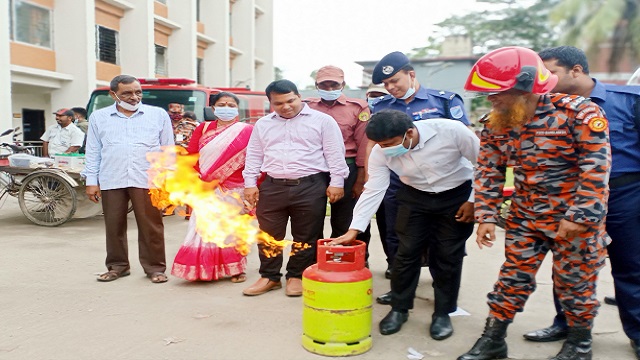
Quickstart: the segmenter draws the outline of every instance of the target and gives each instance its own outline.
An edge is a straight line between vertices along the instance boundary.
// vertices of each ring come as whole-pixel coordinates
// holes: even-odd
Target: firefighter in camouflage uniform
[[[591,359],[591,330],[599,305],[595,295],[596,279],[605,259],[605,247],[609,241],[604,226],[611,160],[607,121],[601,109],[594,103],[580,96],[550,93],[559,79],[546,69],[542,61],[534,51],[519,47],[505,47],[488,53],[476,62],[466,82],[464,89],[485,94],[492,105],[491,112],[482,120],[484,128],[481,134],[481,149],[476,170],[475,191],[475,216],[478,223],[477,240],[479,247],[491,246],[495,240],[495,229],[507,167],[513,168],[515,190],[505,227],[505,259],[492,292],[488,294],[489,315],[483,335],[469,351],[457,360],[501,359],[507,357],[506,330],[517,312],[521,312],[528,297],[536,288],[535,275],[548,251],[553,253],[554,287],[569,323],[569,336],[554,360],[578,360]]]

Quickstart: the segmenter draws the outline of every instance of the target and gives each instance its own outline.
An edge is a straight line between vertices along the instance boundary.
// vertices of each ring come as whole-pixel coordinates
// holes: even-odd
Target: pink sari
[[[202,181],[218,181],[219,185],[215,192],[217,196],[221,196],[229,201],[239,201],[229,195],[230,192],[238,193],[242,199],[244,187],[242,176],[246,154],[246,149],[253,126],[237,122],[221,129],[217,128],[211,129],[211,123],[207,123],[203,129],[203,133],[199,143],[200,152],[199,165]],[[203,242],[196,228],[196,213],[192,212],[185,240],[175,257],[171,273],[175,276],[191,281],[209,281],[244,273],[246,268],[246,258],[236,251],[234,247],[226,248],[221,248],[212,243]]]

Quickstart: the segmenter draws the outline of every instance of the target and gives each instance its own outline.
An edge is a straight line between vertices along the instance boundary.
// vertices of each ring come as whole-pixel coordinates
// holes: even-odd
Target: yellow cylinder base
[[[316,341],[305,335],[302,335],[302,346],[308,351],[319,355],[336,357],[341,356],[350,356],[362,354],[371,349],[372,345],[372,339],[370,336],[356,343],[339,343],[331,342],[323,343]]]

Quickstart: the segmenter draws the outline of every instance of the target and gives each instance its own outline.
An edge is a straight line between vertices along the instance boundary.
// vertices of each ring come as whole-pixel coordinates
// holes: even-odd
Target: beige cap
[[[371,83],[367,89],[366,93],[367,95],[372,92],[378,92],[383,93],[389,95],[389,93],[386,89],[383,84],[375,84]]]

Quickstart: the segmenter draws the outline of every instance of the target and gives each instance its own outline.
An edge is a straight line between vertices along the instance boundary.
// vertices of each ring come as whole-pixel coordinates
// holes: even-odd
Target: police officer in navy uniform
[[[388,109],[401,111],[409,115],[414,121],[435,118],[448,118],[460,121],[466,125],[470,124],[465,112],[462,98],[456,93],[431,89],[421,86],[407,56],[397,51],[388,54],[379,61],[374,68],[371,81],[375,84],[383,83],[390,95],[386,95],[373,104],[373,113]],[[385,274],[387,278],[391,278],[391,271],[399,240],[395,228],[398,208],[395,198],[396,193],[401,184],[396,174],[391,172],[391,183],[386,193],[384,203],[387,228],[386,242],[387,256],[390,261],[388,269]],[[382,304],[391,304],[391,291],[378,297],[376,301]]]
[[[607,248],[612,269],[616,298],[624,331],[631,340],[636,357],[640,360],[640,86],[623,86],[604,84],[589,76],[589,70],[586,56],[582,50],[569,46],[561,46],[544,50],[539,54],[547,68],[558,77],[560,81],[552,91],[579,95],[589,98],[604,110],[609,121],[610,140],[612,152],[612,167],[609,183],[610,191],[605,229],[613,240]],[[554,295],[557,313],[552,326],[525,334],[527,340],[539,342],[556,341],[567,337],[567,322],[558,302]]]

